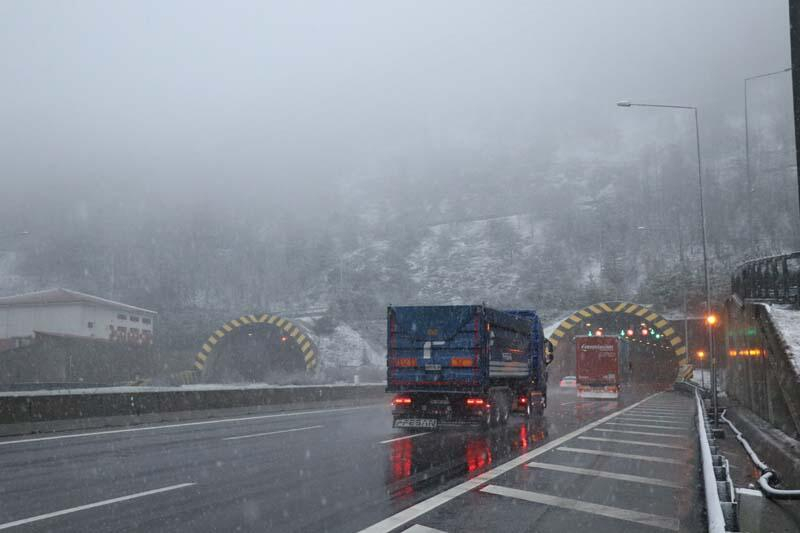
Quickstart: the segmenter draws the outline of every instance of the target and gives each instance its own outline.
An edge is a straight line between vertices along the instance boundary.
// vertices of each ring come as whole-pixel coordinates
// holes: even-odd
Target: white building
[[[24,344],[33,337],[35,332],[61,334],[80,337],[102,339],[139,344],[152,344],[153,329],[156,312],[74,291],[59,288],[7,297],[0,297],[0,350],[13,348]]]

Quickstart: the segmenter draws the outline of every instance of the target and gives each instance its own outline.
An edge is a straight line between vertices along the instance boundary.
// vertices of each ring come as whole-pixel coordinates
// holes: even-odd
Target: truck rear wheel
[[[501,418],[500,423],[503,425],[507,425],[509,419],[512,406],[511,403],[511,397],[507,394],[503,394],[501,397]]]
[[[489,429],[492,425],[493,418],[492,413],[492,408],[485,410],[483,416],[481,420],[481,426],[485,429]]]
[[[544,410],[546,406],[546,398],[547,397],[543,396],[537,400],[536,404],[533,408],[533,414],[536,416],[541,416],[544,414]],[[533,402],[529,402],[529,404],[531,403]]]

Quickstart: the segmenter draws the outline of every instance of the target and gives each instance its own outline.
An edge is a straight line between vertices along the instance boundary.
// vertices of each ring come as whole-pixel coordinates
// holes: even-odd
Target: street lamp
[[[749,142],[748,115],[748,82],[754,80],[792,71],[792,66],[784,69],[776,71],[749,77],[744,79],[744,110],[745,132],[745,147],[746,163],[747,193],[748,228],[751,250],[754,244],[752,213],[752,200],[751,196],[753,191],[752,177],[750,165]]]
[[[704,350],[703,352],[702,350],[697,352],[697,358],[698,358],[700,362],[701,380],[701,385],[704,389],[705,388],[704,379],[703,360],[705,356]]]
[[[700,215],[702,230],[702,243],[705,291],[707,312],[711,313],[710,293],[707,252],[707,233],[704,210],[704,200],[702,176],[702,170],[698,114],[697,107],[693,106],[666,105],[660,104],[632,103],[629,99],[617,102],[618,107],[646,107],[691,110],[694,114],[698,176],[700,208]],[[707,331],[712,373],[711,377],[714,426],[718,426],[716,362],[712,341],[712,329],[709,323]]]

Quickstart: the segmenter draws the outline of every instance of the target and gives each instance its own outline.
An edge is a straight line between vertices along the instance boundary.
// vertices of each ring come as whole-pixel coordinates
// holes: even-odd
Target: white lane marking
[[[643,441],[638,441],[621,439],[598,437],[593,437],[581,436],[577,439],[608,442],[627,444],[656,447],[674,449],[683,450],[688,449],[684,446],[671,444],[667,444]]]
[[[691,418],[691,414],[688,412],[684,414],[673,410],[666,411],[656,410],[652,410],[638,409],[632,412],[635,414],[643,414],[670,417],[687,418]]]
[[[519,499],[535,503],[593,514],[621,520],[674,531],[679,531],[680,521],[674,518],[635,511],[577,500],[494,485],[489,485],[480,490],[482,492]]]
[[[660,417],[654,417],[643,415],[632,414],[631,416],[626,415],[624,419],[634,420],[657,423],[676,424],[685,424],[689,421],[686,419],[667,419]]]
[[[432,528],[418,524],[416,524],[405,530],[403,530],[403,533],[447,533],[441,530]]]
[[[561,403],[560,405],[564,406],[571,405],[578,403],[577,401],[572,401],[574,402],[569,402]]]
[[[575,474],[606,478],[665,487],[680,489],[684,488],[682,485],[661,479],[632,475],[622,474],[600,470],[572,467],[558,464],[531,462],[526,465],[527,467],[544,469]]]
[[[598,450],[578,448],[566,447],[557,447],[557,451],[561,451],[575,453],[619,458],[662,463],[681,465],[685,464],[685,461],[666,458],[657,457],[622,453]]]
[[[639,410],[630,412],[630,416],[653,417],[657,418],[687,420],[692,418],[689,414],[685,415],[679,414],[668,414],[656,413],[648,411],[637,411]]]
[[[686,435],[677,435],[664,433],[654,432],[648,432],[628,430],[608,429],[602,428],[598,428],[593,431],[608,432],[619,433],[639,435],[656,436],[661,437],[670,438],[687,439]]]
[[[431,433],[432,432],[423,432],[421,433],[416,433],[409,435],[404,436],[386,440],[382,441],[380,441],[380,444],[385,444],[397,441],[414,438]]]
[[[176,428],[237,422],[255,420],[298,416],[314,414],[374,408],[375,404],[368,406],[364,406],[305,411],[279,413],[275,414],[253,416],[180,423],[154,426],[137,427],[115,430],[108,430],[95,432],[60,435],[45,437],[23,439],[7,441],[0,441],[0,446],[25,443],[56,440],[134,432],[163,430]]]
[[[280,434],[295,432],[314,429],[322,428],[325,426],[319,425],[314,425],[316,426],[311,426],[281,430],[245,435],[229,437],[224,438],[221,440],[236,440]]]
[[[528,462],[535,457],[553,449],[570,440],[620,415],[642,403],[645,399],[630,406],[579,428],[567,434],[504,463],[494,468],[449,489],[433,496],[414,505],[362,530],[361,533],[387,533],[406,524],[424,514],[482,485],[503,474]],[[651,398],[662,393],[655,393]]]
[[[639,423],[609,422],[608,425],[621,426],[628,426],[644,428],[664,429],[669,430],[687,430],[690,428],[682,428],[673,426],[669,426],[650,424]]]
[[[150,495],[171,491],[195,485],[197,483],[183,483],[176,485],[170,486],[129,495],[97,502],[67,509],[0,524],[0,530],[14,527],[56,517],[81,511],[143,497]]]
[[[619,421],[632,421],[642,423],[651,423],[662,424],[666,427],[670,427],[687,428],[687,424],[675,421],[668,421],[656,419],[643,418],[632,416],[619,417]]]

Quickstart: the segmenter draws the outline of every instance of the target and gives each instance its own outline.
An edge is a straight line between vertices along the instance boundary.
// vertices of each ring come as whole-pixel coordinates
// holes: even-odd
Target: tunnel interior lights
[[[756,348],[752,348],[748,349],[734,350],[729,350],[729,356],[734,357],[740,356],[749,357],[757,357],[762,355],[766,355],[762,349]]]

